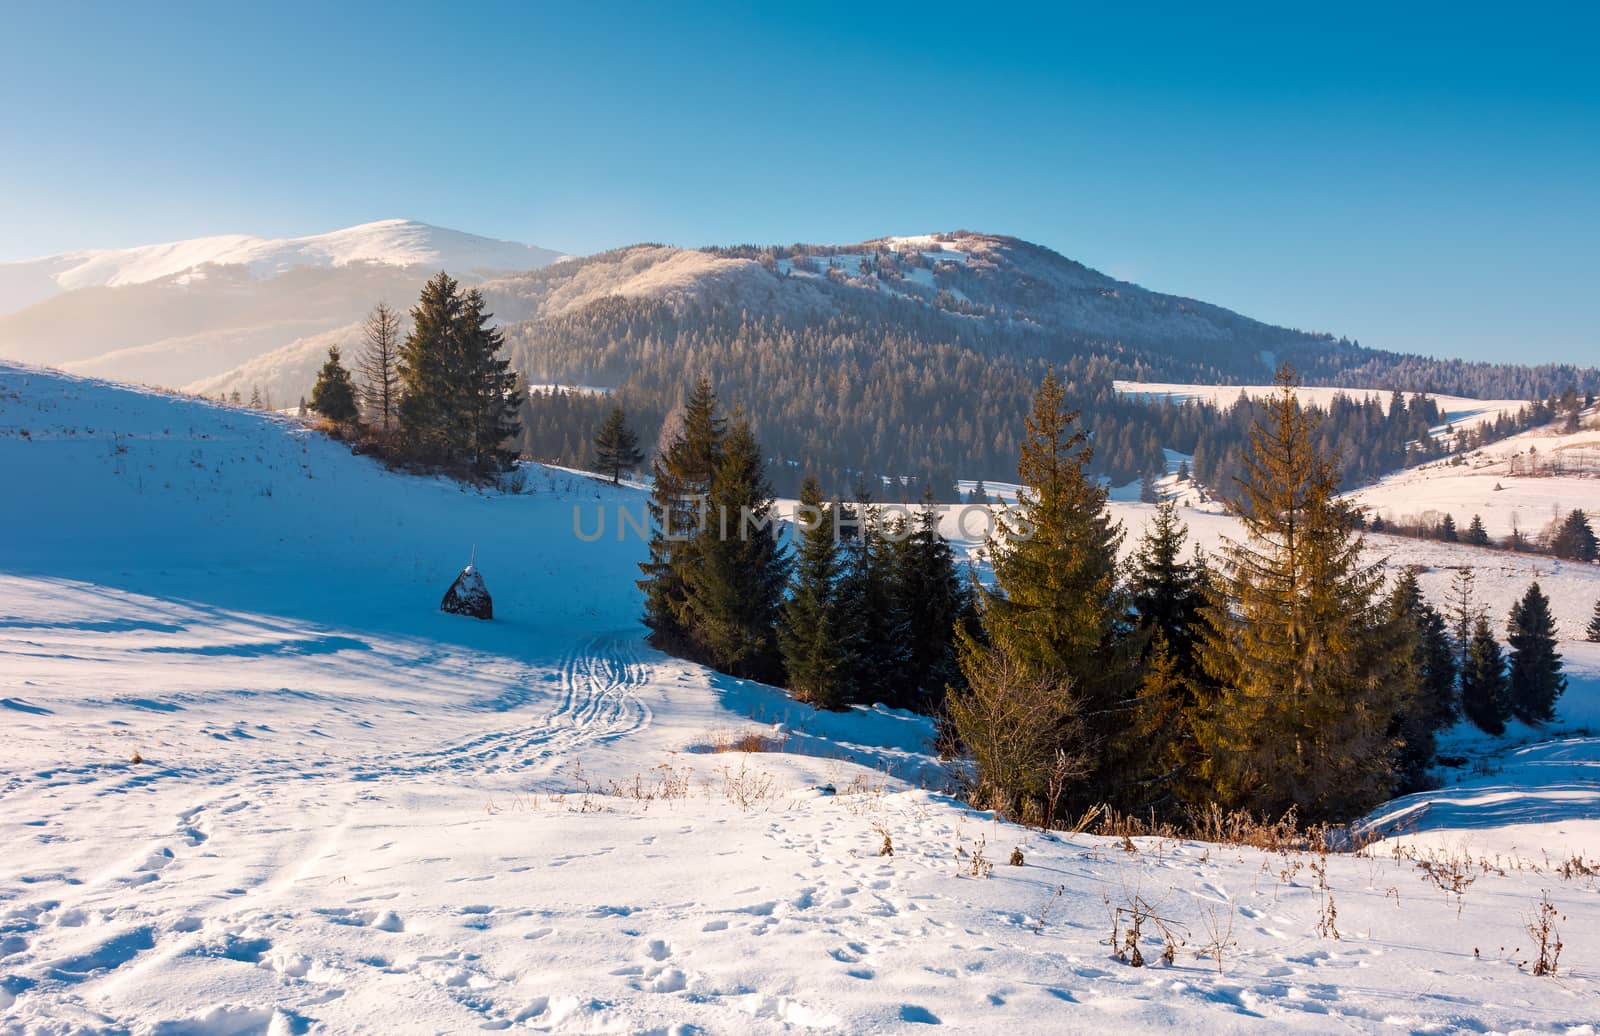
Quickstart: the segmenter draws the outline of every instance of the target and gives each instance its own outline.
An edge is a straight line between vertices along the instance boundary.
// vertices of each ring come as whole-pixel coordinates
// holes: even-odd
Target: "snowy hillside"
[[[599,505],[640,507],[640,491],[536,466],[503,493],[395,474],[284,418],[0,363],[0,465],[15,498],[0,513],[0,704],[8,748],[0,762],[0,1031],[21,1033],[584,1032],[1002,1031],[1591,1031],[1599,1002],[1600,890],[1592,874],[1558,870],[1566,853],[1600,858],[1592,740],[1574,740],[1438,795],[1436,807],[1403,800],[1392,811],[1452,818],[1452,826],[1373,854],[1326,857],[1193,842],[1037,834],[971,811],[943,793],[928,720],[878,709],[819,715],[769,688],[726,678],[648,649],[636,620],[638,540],[574,536],[574,507],[590,531]],[[444,588],[473,554],[496,601],[493,623],[438,613]],[[1562,916],[1559,978],[1532,977],[1525,921],[1546,892]],[[1172,958],[1154,921],[1145,922],[1142,969],[1112,955],[1111,930],[1140,902],[1172,933]],[[1600,656],[1563,642],[1578,676],[1563,708],[1593,709]],[[1526,784],[1559,761],[1567,785],[1558,800]],[[1197,537],[1211,543],[1227,519],[1196,515]],[[713,751],[759,733],[761,753]]]
[[[1600,411],[1589,411],[1577,431],[1568,433],[1553,425],[1532,429],[1468,453],[1463,463],[1450,458],[1399,471],[1350,495],[1354,500],[1390,521],[1425,521],[1434,525],[1446,514],[1451,514],[1464,530],[1473,515],[1480,515],[1490,536],[1499,539],[1518,529],[1532,538],[1541,535],[1551,523],[1577,507],[1593,516],[1600,515]]]

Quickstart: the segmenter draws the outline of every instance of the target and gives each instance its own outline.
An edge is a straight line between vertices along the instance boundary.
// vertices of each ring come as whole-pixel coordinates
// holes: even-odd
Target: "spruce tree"
[[[1186,782],[1199,760],[1192,722],[1196,714],[1200,676],[1196,648],[1208,577],[1198,549],[1188,561],[1182,555],[1188,531],[1178,518],[1175,503],[1162,503],[1144,532],[1129,566],[1129,592],[1138,627],[1148,634],[1136,719],[1125,734],[1125,751],[1136,760],[1132,768],[1146,775],[1143,789],[1127,808],[1172,810],[1180,781]]]
[[[650,643],[666,652],[682,653],[691,646],[682,614],[687,593],[686,574],[697,564],[713,475],[720,463],[725,429],[709,379],[701,377],[683,406],[681,418],[653,465],[653,483],[649,505],[652,523],[647,561],[639,563],[643,577],[637,584],[645,594],[644,624],[651,630]]]
[[[990,498],[982,479],[978,479],[967,497],[966,503],[977,505],[986,505],[990,503]]]
[[[1600,642],[1600,601],[1597,601],[1595,606],[1593,615],[1587,629],[1587,639],[1591,642]]]
[[[835,589],[840,570],[839,551],[835,533],[833,508],[824,504],[819,480],[808,474],[802,485],[799,502],[813,523],[809,529],[800,529],[789,598],[783,606],[778,638],[790,690],[797,699],[827,709],[843,708],[843,654]]]
[[[455,464],[468,454],[471,428],[462,420],[464,368],[459,331],[465,304],[456,281],[442,271],[424,285],[417,305],[411,312],[412,328],[401,348],[398,369],[401,382],[401,396],[398,407],[398,427],[405,454],[413,461],[442,464]]]
[[[1068,688],[1084,742],[1061,747],[1086,761],[1086,778],[1068,791],[1070,800],[1080,804],[1103,800],[1120,784],[1136,777],[1122,769],[1115,748],[1133,718],[1138,680],[1135,664],[1145,638],[1129,633],[1127,595],[1117,581],[1116,557],[1124,532],[1108,513],[1106,489],[1087,473],[1092,451],[1075,411],[1066,405],[1062,386],[1052,370],[1044,377],[1027,418],[1018,466],[1020,516],[1009,512],[997,516],[997,533],[986,546],[993,567],[994,589],[980,589],[983,630],[995,649],[1006,657],[1004,666],[1037,675],[1045,685]],[[967,652],[969,661],[990,671],[994,666],[986,657]],[[969,680],[974,672],[964,663]]]
[[[1475,621],[1460,674],[1461,704],[1463,715],[1481,730],[1493,736],[1502,735],[1511,713],[1508,684],[1503,655],[1485,616],[1479,615]]]
[[[1397,761],[1397,790],[1404,792],[1419,790],[1426,786],[1426,776],[1435,754],[1437,733],[1454,722],[1457,716],[1455,698],[1456,664],[1455,651],[1443,617],[1423,596],[1414,571],[1408,568],[1402,571],[1390,595],[1389,606],[1392,616],[1406,625],[1412,644],[1411,666],[1416,693],[1397,717],[1393,732],[1403,741]]]
[[[319,373],[311,394],[310,404],[313,409],[335,425],[344,426],[352,424],[359,415],[356,402],[356,392],[349,373],[342,365],[339,348],[330,346],[328,357]]]
[[[1393,721],[1413,696],[1409,638],[1380,602],[1382,567],[1361,561],[1363,541],[1337,497],[1337,466],[1315,448],[1314,417],[1298,407],[1294,370],[1286,364],[1278,370],[1277,390],[1253,428],[1241,500],[1234,509],[1247,534],[1245,542],[1227,541],[1206,613],[1208,622],[1201,649],[1202,667],[1220,690],[1198,727],[1207,757],[1206,771],[1219,798],[1229,805],[1276,814],[1293,807],[1305,818],[1341,818],[1355,815],[1388,797],[1393,788],[1396,747],[1391,735]]]
[[[398,367],[400,358],[399,317],[385,302],[379,302],[369,314],[362,327],[365,348],[357,367],[362,377],[361,398],[373,423],[385,433],[392,430],[400,398],[401,382]]]
[[[863,480],[857,487],[853,506],[837,509],[842,535],[843,570],[835,587],[843,661],[842,696],[847,704],[903,701],[909,644],[905,616],[899,609],[900,600],[894,592],[897,545],[886,538],[882,511],[872,500],[872,495]]]
[[[1555,719],[1555,703],[1566,687],[1561,655],[1557,652],[1554,624],[1548,599],[1535,581],[1520,601],[1513,605],[1508,622],[1510,707],[1514,716],[1526,723],[1541,724]]]
[[[598,468],[603,472],[610,473],[614,484],[619,484],[621,471],[632,469],[643,460],[643,453],[639,450],[637,434],[628,427],[623,409],[620,404],[614,406],[602,424],[594,439]]]
[[[465,295],[456,336],[463,365],[460,377],[459,398],[465,421],[465,459],[480,476],[507,469],[515,460],[515,451],[506,449],[505,442],[521,434],[517,414],[525,395],[519,388],[520,378],[510,368],[509,358],[502,358],[504,339],[502,332],[492,325],[492,314],[487,313],[485,298],[475,287]]]
[[[1464,665],[1472,638],[1476,619],[1482,615],[1482,608],[1476,603],[1474,593],[1475,575],[1472,569],[1464,567],[1457,569],[1452,582],[1447,615],[1457,656],[1458,666]]]
[[[765,458],[747,420],[737,415],[722,443],[721,457],[713,474],[709,497],[709,526],[699,540],[696,562],[685,571],[685,598],[680,615],[697,656],[713,668],[740,677],[776,682],[782,677],[777,641],[778,618],[789,571],[789,560],[778,537],[776,507],[765,471]]]
[[[1480,514],[1474,514],[1464,537],[1466,543],[1477,546],[1487,546],[1489,542],[1489,537]]]
[[[1551,543],[1551,552],[1560,558],[1587,562],[1595,561],[1600,555],[1600,545],[1584,511],[1575,508],[1567,516]]]
[[[1446,513],[1440,523],[1437,532],[1438,538],[1445,542],[1457,542],[1459,537],[1454,518],[1451,514]]]
[[[896,705],[924,713],[936,713],[942,704],[947,686],[958,685],[961,679],[956,650],[956,627],[973,619],[970,594],[958,571],[953,550],[939,531],[939,509],[930,495],[926,497],[903,541],[893,547],[892,611],[903,617],[906,654]]]

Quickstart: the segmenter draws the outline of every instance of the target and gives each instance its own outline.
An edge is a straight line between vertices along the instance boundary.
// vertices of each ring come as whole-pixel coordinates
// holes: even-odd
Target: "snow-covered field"
[[[573,507],[639,506],[639,491],[533,467],[520,493],[473,492],[442,481],[395,475],[286,419],[0,364],[0,691],[6,750],[0,761],[0,1031],[157,1033],[557,1031],[622,1032],[912,1031],[938,1023],[962,1031],[1593,1031],[1600,1014],[1600,887],[1593,876],[1557,872],[1566,855],[1600,856],[1595,739],[1574,733],[1505,757],[1465,734],[1452,743],[1481,764],[1443,791],[1379,811],[1408,829],[1372,855],[1317,857],[1197,843],[1036,834],[968,810],[945,794],[927,720],[875,708],[820,716],[771,689],[722,677],[646,648],[637,621],[636,540],[583,543],[573,532]],[[1537,565],[1566,631],[1584,596],[1600,591],[1600,571],[1496,555],[1499,565]],[[491,624],[438,613],[438,597],[473,552],[496,602]],[[1569,641],[1568,728],[1600,720],[1600,651]],[[1525,922],[1545,892],[1563,915],[1559,976],[1533,978]],[[1142,969],[1112,957],[1115,910],[1138,902],[1168,922],[1177,952],[1167,964],[1158,925],[1145,922]],[[1424,586],[1436,593],[1452,564],[1481,562],[1471,549],[1393,541],[1429,569]],[[1479,584],[1500,616],[1532,569],[1510,569]],[[709,752],[750,731],[781,752]],[[1196,539],[1214,544],[1229,520],[1194,512]],[[1132,527],[1149,508],[1117,503]]]

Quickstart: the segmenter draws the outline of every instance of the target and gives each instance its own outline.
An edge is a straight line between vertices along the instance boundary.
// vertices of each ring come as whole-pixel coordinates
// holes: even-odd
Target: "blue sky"
[[[960,227],[1021,235],[1121,278],[1222,304],[1270,322],[1347,334],[1375,347],[1486,359],[1600,361],[1600,77],[1591,68],[1600,22],[1593,6],[1328,6],[1327,12],[1288,16],[1274,6],[1141,8],[789,4],[754,10],[665,5],[358,6],[354,5],[14,5],[0,39],[0,260],[229,232],[294,236],[395,215],[581,253],[647,239],[682,244],[843,240]]]

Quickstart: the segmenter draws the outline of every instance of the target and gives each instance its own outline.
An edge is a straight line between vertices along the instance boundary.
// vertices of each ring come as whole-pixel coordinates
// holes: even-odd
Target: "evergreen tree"
[[[644,624],[651,630],[650,643],[667,652],[684,653],[691,645],[682,613],[687,593],[686,575],[698,562],[713,477],[721,458],[726,422],[717,414],[716,397],[708,378],[701,377],[682,409],[681,416],[653,465],[653,483],[649,505],[652,527],[647,560],[639,564],[643,577],[637,584],[645,594]]]
[[[1480,614],[1475,621],[1460,675],[1462,713],[1483,732],[1496,736],[1504,734],[1506,721],[1511,715],[1508,684],[1503,655],[1485,616]]]
[[[1489,537],[1480,514],[1474,514],[1464,538],[1465,543],[1477,546],[1487,546],[1489,542]]]
[[[1596,561],[1600,554],[1600,545],[1584,511],[1575,509],[1569,513],[1552,541],[1551,552],[1560,558],[1588,562]]]
[[[991,503],[990,498],[982,479],[978,479],[966,500],[967,504],[984,505]]]
[[[1198,725],[1216,795],[1229,805],[1278,814],[1293,806],[1305,818],[1352,816],[1386,798],[1393,791],[1396,748],[1391,733],[1393,721],[1413,697],[1409,639],[1378,598],[1383,577],[1381,568],[1361,561],[1363,542],[1338,499],[1336,466],[1316,449],[1314,418],[1297,405],[1295,372],[1286,364],[1278,370],[1277,390],[1253,432],[1242,503],[1234,508],[1247,533],[1246,542],[1227,542],[1206,614],[1208,622],[1201,649],[1202,667],[1219,688],[1218,697]]]
[[[1182,557],[1188,531],[1178,519],[1175,503],[1160,504],[1130,563],[1129,590],[1137,624],[1148,636],[1136,717],[1125,736],[1125,751],[1138,760],[1132,768],[1147,775],[1142,790],[1127,808],[1171,810],[1176,804],[1179,782],[1186,782],[1198,764],[1197,743],[1192,725],[1196,712],[1200,679],[1196,645],[1209,577],[1198,549],[1189,561]]]
[[[1158,503],[1160,499],[1160,493],[1153,473],[1146,471],[1141,478],[1140,501],[1146,503]]]
[[[1471,568],[1458,568],[1453,579],[1448,606],[1448,617],[1459,666],[1464,666],[1473,634],[1473,629],[1476,619],[1482,615],[1482,610],[1474,598],[1475,574]]]
[[[1394,734],[1403,742],[1397,761],[1397,790],[1406,792],[1425,788],[1427,771],[1434,759],[1437,733],[1455,721],[1457,713],[1455,702],[1456,661],[1454,648],[1443,617],[1422,595],[1415,572],[1409,568],[1402,571],[1390,595],[1389,606],[1393,619],[1406,625],[1412,644],[1411,668],[1416,693],[1398,715],[1394,727]]]
[[[1593,615],[1587,629],[1587,639],[1591,642],[1600,642],[1600,601],[1597,601],[1595,606]]]
[[[1116,578],[1116,556],[1124,531],[1108,514],[1106,489],[1086,471],[1092,453],[1076,412],[1066,406],[1062,386],[1052,371],[1043,379],[1027,417],[1018,466],[1020,517],[1006,512],[997,518],[998,535],[986,545],[994,572],[994,589],[981,589],[983,630],[1004,663],[994,663],[985,655],[966,652],[968,661],[989,671],[995,664],[1033,674],[1049,686],[1068,688],[1074,700],[1071,711],[1081,721],[1084,743],[1060,747],[1085,760],[1087,779],[1071,790],[1070,799],[1081,804],[1105,799],[1115,785],[1135,777],[1121,770],[1115,749],[1132,718],[1139,679],[1134,667],[1144,637],[1129,634],[1127,597]],[[969,680],[975,674],[964,664]]]
[[[399,430],[406,454],[413,460],[428,463],[454,464],[466,456],[470,447],[469,427],[464,421],[464,363],[459,332],[465,305],[456,281],[442,271],[423,286],[417,306],[411,312],[412,328],[401,348],[398,369],[402,387],[397,413]]]
[[[515,451],[505,449],[505,443],[519,435],[518,410],[525,394],[519,389],[520,379],[510,368],[510,359],[500,357],[504,346],[503,333],[494,326],[483,295],[474,287],[464,297],[457,337],[462,363],[460,395],[466,419],[466,460],[480,476],[507,469],[515,461]]]
[[[960,684],[961,675],[957,659],[956,626],[970,622],[973,616],[970,594],[958,571],[953,550],[939,531],[940,513],[932,497],[927,496],[904,540],[892,548],[894,613],[903,616],[906,656],[899,689],[901,693],[894,704],[923,713],[936,713],[943,703],[946,687]]]
[[[594,438],[598,469],[612,474],[613,484],[618,484],[622,470],[631,470],[643,460],[643,454],[639,448],[637,434],[628,426],[623,409],[620,405],[614,405]]]
[[[747,420],[737,414],[722,444],[721,456],[713,474],[709,498],[709,527],[700,538],[696,562],[684,572],[686,594],[680,615],[698,657],[714,668],[738,677],[777,682],[782,676],[777,641],[777,622],[789,571],[789,559],[780,542],[775,502],[765,472],[765,458]]]
[[[312,390],[310,402],[313,409],[335,425],[345,426],[354,422],[358,416],[355,389],[348,371],[342,366],[339,349],[332,346]]]
[[[357,367],[362,377],[361,398],[373,423],[386,434],[393,426],[400,397],[401,383],[398,367],[400,357],[399,316],[384,302],[379,302],[367,317],[362,327],[365,349]]]
[[[789,597],[783,606],[779,637],[789,687],[796,698],[822,708],[835,709],[844,707],[842,687],[844,661],[835,588],[840,569],[833,508],[824,504],[819,480],[809,474],[802,485],[800,503],[814,522],[810,528],[800,530]]]
[[[1542,724],[1555,719],[1555,703],[1566,688],[1561,656],[1556,650],[1556,636],[1549,601],[1535,581],[1520,601],[1513,605],[1508,622],[1510,704],[1513,715],[1529,724]]]
[[[894,591],[898,546],[886,538],[881,509],[875,505],[864,481],[857,484],[854,506],[837,509],[842,532],[843,571],[835,587],[843,662],[842,694],[846,703],[898,702],[903,699],[906,665],[910,648],[904,613],[899,608],[900,600]]]
[[[1439,539],[1445,542],[1458,542],[1458,532],[1453,515],[1446,513],[1439,525],[1437,534]]]

